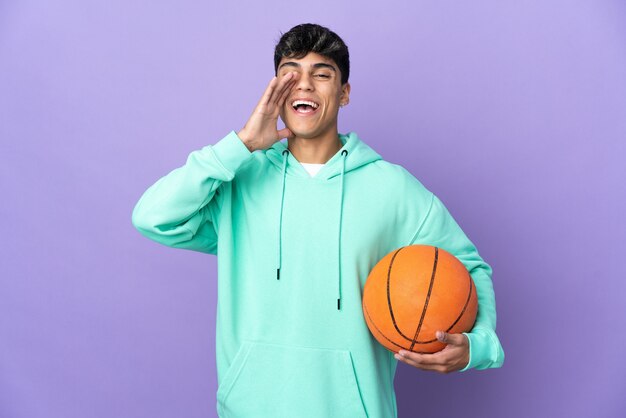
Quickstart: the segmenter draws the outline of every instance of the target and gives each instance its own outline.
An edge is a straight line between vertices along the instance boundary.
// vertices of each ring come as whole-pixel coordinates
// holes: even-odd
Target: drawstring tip
[[[337,302],[337,309],[340,310],[340,308],[341,302],[340,304],[341,299],[338,299]]]
[[[277,269],[277,280],[280,280],[280,269],[281,268]]]

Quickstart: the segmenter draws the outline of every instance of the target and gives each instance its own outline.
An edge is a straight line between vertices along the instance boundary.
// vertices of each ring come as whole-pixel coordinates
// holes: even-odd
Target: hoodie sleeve
[[[134,207],[132,214],[132,223],[140,233],[150,239],[167,246],[213,254],[217,254],[217,229],[215,223],[220,205],[220,194],[218,189],[221,184],[233,180],[237,170],[252,154],[235,132],[231,132],[213,145],[209,145],[190,153],[184,166],[175,169],[160,179],[146,190]]]
[[[449,252],[455,256],[463,263],[470,273],[476,286],[478,299],[478,311],[476,321],[472,330],[464,334],[468,337],[470,346],[470,359],[468,364],[461,372],[473,368],[480,369],[497,368],[502,366],[504,359],[504,352],[495,331],[496,327],[496,311],[495,296],[491,279],[492,269],[479,255],[476,248],[461,229],[439,198],[431,194],[431,204],[424,219],[416,231],[410,244],[423,244],[437,246]]]

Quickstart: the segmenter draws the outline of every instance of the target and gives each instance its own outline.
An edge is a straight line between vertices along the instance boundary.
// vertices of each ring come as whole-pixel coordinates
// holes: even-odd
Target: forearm
[[[169,246],[175,246],[180,243],[191,240],[209,219],[210,215],[206,206],[214,202],[217,197],[216,191],[223,182],[232,181],[237,170],[252,154],[233,131],[214,145],[209,145],[190,153],[184,166],[176,168],[156,182],[145,191],[133,209],[132,223],[141,233],[149,238]],[[210,231],[204,231],[206,237]]]
[[[496,332],[496,308],[495,295],[491,278],[491,270],[487,265],[487,269],[483,268],[476,269],[471,274],[475,284],[478,298],[478,311],[475,323],[471,331],[464,334],[469,338],[470,344],[470,360],[467,366],[460,371],[464,371],[474,368],[479,369],[496,368],[501,367],[504,361],[504,352]]]

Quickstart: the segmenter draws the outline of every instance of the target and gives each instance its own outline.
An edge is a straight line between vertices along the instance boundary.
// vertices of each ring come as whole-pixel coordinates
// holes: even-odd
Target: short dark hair
[[[275,74],[277,75],[279,62],[284,57],[301,59],[310,52],[314,52],[331,59],[336,63],[339,68],[341,75],[341,85],[345,84],[348,80],[349,76],[349,54],[347,45],[344,42],[336,33],[325,27],[317,24],[307,23],[295,26],[286,33],[281,33],[281,37],[275,48],[274,57]]]

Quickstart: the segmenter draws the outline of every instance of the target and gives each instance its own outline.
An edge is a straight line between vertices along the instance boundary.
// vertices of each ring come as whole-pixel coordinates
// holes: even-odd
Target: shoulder
[[[397,192],[430,198],[432,194],[411,172],[401,165],[380,159],[370,164],[375,173],[382,181],[386,183]]]

